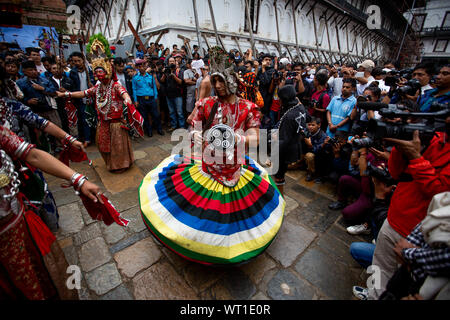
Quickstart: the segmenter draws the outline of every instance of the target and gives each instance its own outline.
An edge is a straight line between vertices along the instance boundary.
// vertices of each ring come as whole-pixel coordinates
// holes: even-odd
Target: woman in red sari
[[[42,221],[33,211],[28,209],[26,202],[26,196],[19,192],[20,183],[17,171],[21,162],[25,162],[30,165],[50,174],[68,180],[79,191],[94,201],[101,200],[99,187],[91,183],[82,175],[77,173],[47,153],[26,142],[9,130],[0,125],[0,286],[0,300],[8,299],[28,299],[33,300],[56,299],[78,299],[77,292],[73,290],[69,290],[66,285],[67,269],[68,265],[64,255],[55,237]]]
[[[101,154],[109,171],[121,172],[129,168],[135,162],[130,139],[128,132],[130,129],[136,135],[143,136],[143,118],[135,108],[125,88],[115,78],[111,63],[108,58],[99,57],[93,60],[92,64],[94,72],[95,79],[99,81],[95,86],[83,91],[62,93],[57,91],[58,97],[78,98],[91,97],[94,99],[99,122],[97,128],[96,138],[98,147]],[[97,39],[91,39],[90,44],[91,51],[100,55],[109,51],[108,43],[101,37]],[[125,113],[128,115],[126,120]]]

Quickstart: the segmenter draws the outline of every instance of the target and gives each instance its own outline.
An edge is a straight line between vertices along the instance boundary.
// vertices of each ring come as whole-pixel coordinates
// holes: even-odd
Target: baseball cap
[[[147,61],[143,59],[136,59],[135,61],[135,65],[139,65],[144,63]]]
[[[290,64],[290,62],[288,58],[281,58],[279,62],[285,66],[289,64]]]
[[[360,65],[359,63],[358,68],[361,66],[362,67],[365,69],[371,69],[375,68],[375,63],[371,60],[367,60],[363,61]]]

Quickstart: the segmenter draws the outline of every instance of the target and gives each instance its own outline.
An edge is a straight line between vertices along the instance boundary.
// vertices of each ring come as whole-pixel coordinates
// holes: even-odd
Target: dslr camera
[[[367,165],[367,169],[368,175],[375,178],[384,183],[388,186],[391,186],[396,184],[396,182],[391,176],[388,170],[388,168],[383,168],[377,167],[372,164],[369,162]]]
[[[408,108],[402,105],[378,103],[379,102],[364,102],[359,104],[360,109],[379,111],[379,114],[383,117],[381,121],[373,119],[369,120],[367,128],[367,138],[357,139],[353,141],[354,146],[365,147],[370,147],[377,143],[381,143],[382,138],[394,138],[404,140],[411,140],[415,129],[419,131],[420,138],[423,145],[428,145],[437,132],[446,132],[446,126],[445,120],[450,114],[450,106],[446,104],[433,103],[430,108],[430,112],[425,113],[421,112],[409,112]],[[387,122],[383,119],[394,119],[400,118],[400,122]]]

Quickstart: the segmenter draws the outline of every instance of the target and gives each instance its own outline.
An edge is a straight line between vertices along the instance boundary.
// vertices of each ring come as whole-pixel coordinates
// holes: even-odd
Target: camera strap
[[[219,103],[217,100],[217,103],[216,101],[211,109],[210,113],[206,122],[205,127],[203,130],[204,131],[208,130],[211,126],[216,113],[218,108]]]

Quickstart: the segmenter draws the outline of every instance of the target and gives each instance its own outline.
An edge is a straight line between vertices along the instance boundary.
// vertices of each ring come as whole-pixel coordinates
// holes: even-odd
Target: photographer
[[[315,155],[316,163],[315,161],[317,178],[313,181],[319,184],[328,179],[336,184],[341,176],[348,173],[350,156],[351,156],[351,145],[347,143],[347,134],[342,131],[338,131],[334,138],[327,137],[321,147]]]
[[[307,124],[308,131],[306,132],[306,136],[304,139],[304,143],[306,147],[305,162],[306,162],[307,170],[306,181],[312,181],[314,177],[316,171],[315,160],[315,156],[321,149],[324,143],[327,136],[324,131],[321,130],[320,118],[311,117],[311,120]]]
[[[291,80],[287,79],[286,84],[292,84],[295,86],[297,93],[297,97],[300,101],[305,107],[309,107],[311,99],[311,95],[313,90],[313,84],[307,81],[307,73],[303,64],[299,63],[295,63],[293,66],[293,77]]]
[[[182,89],[183,80],[182,79],[182,74],[180,68],[176,64],[176,60],[171,56],[168,60],[168,67],[164,68],[162,77],[161,78],[161,83],[165,85],[167,102],[168,107],[170,116],[170,122],[171,126],[169,129],[169,133],[176,129],[185,127],[185,121],[183,112]]]
[[[326,109],[329,104],[331,99],[326,90],[326,86],[328,78],[328,72],[325,70],[321,70],[317,72],[317,73],[313,81],[314,86],[315,90],[311,97],[311,102],[308,111],[310,115],[315,117],[320,118],[321,128],[324,132],[327,128],[327,122],[326,115],[327,111]]]
[[[352,234],[371,233],[367,224],[361,224],[364,220],[365,216],[372,206],[371,188],[370,179],[367,172],[367,148],[361,148],[361,149],[353,151],[350,159],[349,174],[343,175],[339,178],[338,189],[338,201],[329,204],[329,208],[333,210],[338,210],[343,209],[342,214],[345,221],[356,226],[348,228],[347,231]],[[357,199],[355,202],[347,206],[347,199],[350,194],[353,194]]]
[[[385,289],[388,279],[393,275],[397,268],[396,258],[393,249],[396,242],[407,236],[418,223],[425,217],[428,205],[435,194],[450,190],[450,115],[446,119],[446,132],[437,132],[423,152],[418,130],[414,132],[413,139],[409,141],[390,138],[384,140],[394,144],[388,163],[389,171],[392,177],[397,180],[402,179],[398,184],[391,201],[387,218],[380,230],[374,255],[373,264],[378,266],[381,270],[381,284],[380,288],[369,290],[369,297],[376,300]],[[442,68],[441,73],[446,71],[446,68]]]
[[[439,103],[450,103],[450,65],[446,65],[441,68],[436,78],[436,88],[431,90],[426,91],[425,93],[418,98],[417,102],[420,107],[420,111],[424,112],[428,112],[432,104],[436,102]]]
[[[155,70],[152,70],[152,74],[146,73],[147,63],[144,59],[137,59],[135,63],[139,71],[139,73],[134,76],[132,80],[133,96],[133,100],[139,112],[142,116],[144,120],[143,128],[145,133],[150,137],[152,137],[152,125],[156,128],[159,135],[164,135],[162,128],[160,117],[157,107],[156,100],[158,96],[158,88],[160,85],[157,80]],[[150,124],[148,116],[150,112],[152,119],[152,124]]]
[[[264,101],[264,108],[262,108],[262,112],[264,115],[268,115],[271,107],[273,95],[273,74],[275,70],[272,64],[272,58],[270,54],[264,54],[262,57],[262,62],[260,67],[257,73],[257,78],[259,89]]]

